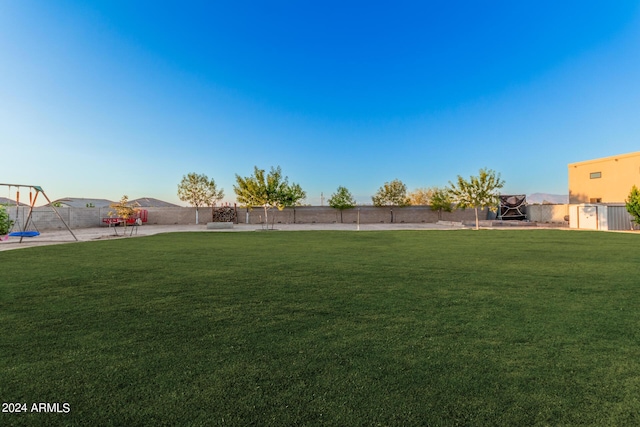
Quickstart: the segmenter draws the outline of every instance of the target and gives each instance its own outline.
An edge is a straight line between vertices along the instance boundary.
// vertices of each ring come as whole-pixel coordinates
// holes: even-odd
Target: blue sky
[[[411,189],[445,185],[459,175],[471,176],[484,166],[498,171],[506,182],[503,193],[526,194],[537,192],[567,194],[567,163],[640,150],[640,4],[636,1],[594,2],[435,1],[353,2],[247,1],[241,2],[49,1],[7,0],[0,2],[0,182],[40,184],[52,199],[69,196],[118,199],[125,193],[131,198],[154,197],[177,203],[177,185],[187,172],[205,173],[226,191],[225,201],[233,202],[235,175],[249,176],[255,165],[266,169],[280,164],[285,175],[308,191],[307,203],[319,204],[321,192],[327,197],[340,185],[348,187],[360,203],[371,203],[371,196],[384,182],[399,178]]]

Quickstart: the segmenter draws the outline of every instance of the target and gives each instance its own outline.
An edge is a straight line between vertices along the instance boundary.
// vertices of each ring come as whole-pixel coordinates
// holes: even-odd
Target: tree
[[[633,218],[633,222],[640,225],[640,191],[634,184],[626,201],[626,208],[629,213]]]
[[[298,184],[288,185],[288,177],[283,177],[280,165],[276,168],[272,167],[269,173],[265,175],[265,170],[255,166],[253,176],[245,177],[244,178],[236,174],[236,184],[234,187],[238,202],[248,207],[262,206],[264,209],[265,219],[264,223],[268,225],[268,210],[273,207],[281,210],[286,206],[293,206],[306,196],[305,192],[301,188]]]
[[[355,207],[356,202],[349,190],[346,187],[340,186],[337,189],[336,193],[332,194],[328,202],[331,207],[339,210],[340,212],[341,224],[343,221],[343,210],[347,209],[351,209]]]
[[[441,220],[443,211],[450,212],[453,210],[453,201],[451,196],[448,190],[444,188],[439,188],[435,187],[431,195],[429,202],[431,209],[438,212],[438,219]]]
[[[293,207],[301,205],[301,201],[306,198],[306,193],[299,184],[294,183],[290,185],[287,185],[283,192],[281,202],[286,207]]]
[[[223,189],[218,190],[215,182],[212,178],[211,180],[204,174],[190,173],[183,177],[182,181],[178,186],[178,196],[180,200],[188,203],[196,208],[196,224],[199,224],[198,212],[198,208],[202,206],[213,206],[224,197],[224,193]]]
[[[406,185],[399,180],[397,179],[390,182],[386,182],[383,186],[379,188],[376,194],[372,198],[374,206],[406,206],[410,204],[409,198],[407,196],[407,192]]]
[[[429,205],[434,192],[434,188],[417,188],[408,194],[410,205],[417,206],[424,206]]]
[[[450,186],[448,190],[452,199],[457,206],[463,209],[470,207],[475,208],[476,230],[479,229],[478,208],[488,208],[492,210],[496,210],[499,203],[499,195],[496,191],[504,186],[504,182],[496,172],[492,170],[483,168],[479,170],[479,176],[471,176],[469,180],[466,180],[459,175],[456,184],[449,182]]]
[[[293,207],[294,217],[293,223],[297,222],[296,221],[296,211],[295,207],[301,205],[301,201],[306,198],[306,193],[299,184],[295,183],[287,186],[283,195],[282,202],[285,207]]]
[[[120,218],[124,219],[123,225],[126,229],[127,223],[129,218],[134,217],[138,213],[139,209],[134,207],[129,204],[128,197],[127,195],[123,195],[120,201],[109,205],[110,208],[114,209],[114,211],[109,211],[108,214],[109,217],[116,216]]]

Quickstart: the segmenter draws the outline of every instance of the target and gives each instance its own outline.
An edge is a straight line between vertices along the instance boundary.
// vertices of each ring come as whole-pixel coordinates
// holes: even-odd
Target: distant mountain
[[[527,196],[527,204],[569,204],[569,195],[563,195],[543,193],[534,193]]]

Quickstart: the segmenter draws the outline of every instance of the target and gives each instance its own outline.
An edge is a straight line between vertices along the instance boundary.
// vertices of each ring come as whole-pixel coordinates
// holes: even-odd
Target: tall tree
[[[200,223],[199,222],[198,208],[202,206],[213,206],[224,197],[224,193],[223,189],[218,190],[215,182],[212,178],[211,180],[204,174],[190,173],[183,177],[182,181],[178,186],[178,195],[179,199],[190,204],[196,208],[196,224]]]
[[[379,188],[376,194],[372,198],[373,204],[376,206],[406,206],[410,204],[409,198],[407,196],[407,190],[406,186],[401,180],[396,179],[390,182],[386,182],[383,186]]]
[[[286,206],[292,206],[305,197],[306,195],[298,184],[288,185],[288,177],[283,177],[280,165],[276,168],[272,167],[269,173],[265,175],[265,170],[254,166],[254,175],[247,177],[242,177],[236,174],[236,184],[234,187],[238,202],[248,207],[255,207],[260,206],[264,208],[265,224],[268,225],[268,209],[275,207],[281,210]]]
[[[435,187],[431,195],[429,202],[431,209],[438,212],[438,219],[441,220],[443,211],[450,212],[453,210],[453,201],[448,189]]]
[[[626,208],[629,213],[633,218],[633,222],[640,225],[640,190],[634,185],[633,185],[628,197],[626,201]]]
[[[450,182],[449,192],[453,201],[462,209],[468,208],[475,208],[476,231],[479,228],[478,209],[483,208],[488,208],[495,211],[499,205],[499,193],[496,191],[504,186],[504,182],[496,172],[490,169],[483,168],[479,170],[479,176],[471,176],[468,181],[459,175],[456,184]]]
[[[350,191],[346,187],[338,186],[336,193],[332,194],[328,202],[331,207],[339,210],[340,212],[341,224],[343,221],[343,211],[346,209],[351,209],[356,206],[356,202]]]

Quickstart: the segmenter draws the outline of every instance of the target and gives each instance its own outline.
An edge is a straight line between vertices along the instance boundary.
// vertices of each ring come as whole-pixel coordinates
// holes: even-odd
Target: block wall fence
[[[342,211],[342,223],[356,223],[359,214],[359,220],[362,224],[385,223],[434,223],[439,220],[457,222],[475,221],[474,209],[456,210],[450,213],[442,212],[441,217],[428,206],[384,207],[364,206]],[[306,206],[305,207],[285,208],[282,212],[272,208],[268,213],[269,223],[293,223],[304,224],[341,222],[341,212],[330,207]],[[105,226],[102,222],[102,218],[108,217],[109,208],[56,208],[60,215],[72,229]],[[195,207],[178,207],[176,208],[146,208],[148,212],[148,224],[167,225],[179,225],[195,224]],[[529,221],[555,223],[563,223],[565,215],[569,214],[569,205],[531,205],[526,207]],[[33,218],[35,226],[38,230],[55,229],[63,229],[64,225],[50,207],[38,207],[34,209]],[[264,210],[260,208],[248,209],[238,207],[238,223],[261,224],[264,220]],[[8,206],[7,210],[12,220],[18,218],[20,225],[24,225],[28,212],[27,206],[18,208]],[[212,219],[211,208],[199,208],[199,222],[204,225]],[[479,214],[480,220],[495,219],[495,213],[483,209]]]

